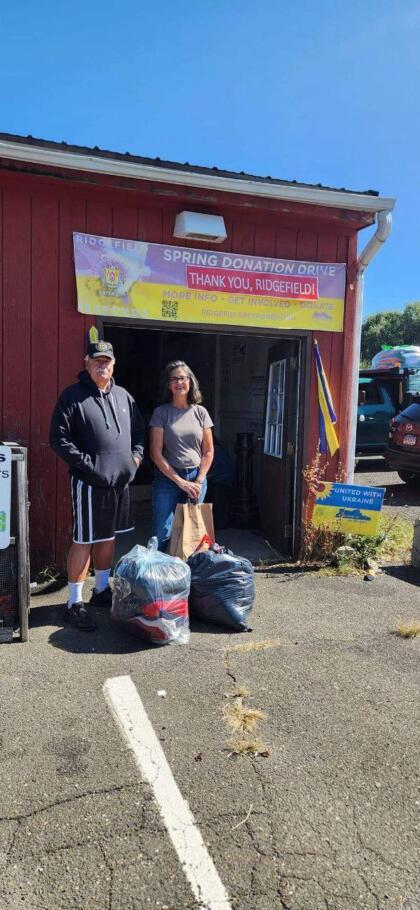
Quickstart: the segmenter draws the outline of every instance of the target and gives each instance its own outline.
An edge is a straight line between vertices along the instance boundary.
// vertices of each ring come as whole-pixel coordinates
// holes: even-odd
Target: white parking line
[[[159,741],[151,724],[135,685],[129,675],[107,679],[103,688],[105,697],[116,721],[129,747],[133,752],[143,778],[151,787],[165,825],[194,895],[200,905],[200,910],[232,910],[228,896],[202,838],[193,816],[176,783]]]

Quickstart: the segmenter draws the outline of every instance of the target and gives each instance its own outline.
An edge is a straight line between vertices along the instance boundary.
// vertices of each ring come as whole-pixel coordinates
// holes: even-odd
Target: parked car
[[[380,378],[365,376],[359,378],[358,410],[356,444],[356,455],[372,455],[376,454],[383,455],[387,446],[389,422],[395,414],[397,409],[389,392]]]
[[[410,404],[420,400],[420,369],[390,367],[387,369],[361,370],[359,376],[358,416],[356,440],[356,455],[384,455],[387,447],[389,423],[392,417]]]
[[[420,404],[412,403],[399,414],[395,416],[390,423],[388,445],[385,455],[386,460],[390,467],[397,471],[401,479],[406,483],[412,486],[420,486]]]

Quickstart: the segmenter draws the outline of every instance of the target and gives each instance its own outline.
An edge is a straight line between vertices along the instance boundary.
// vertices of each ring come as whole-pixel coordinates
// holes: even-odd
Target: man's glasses
[[[177,383],[180,382],[182,383],[189,382],[190,378],[191,377],[185,376],[177,376],[169,379],[169,384]]]

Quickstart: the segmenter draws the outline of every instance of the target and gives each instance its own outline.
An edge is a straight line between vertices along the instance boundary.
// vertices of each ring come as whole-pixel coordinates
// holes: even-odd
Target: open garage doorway
[[[210,471],[206,500],[213,503],[217,541],[256,562],[290,556],[294,552],[297,508],[296,478],[299,401],[301,382],[301,352],[299,340],[259,336],[160,328],[104,322],[102,336],[113,344],[116,358],[115,379],[134,396],[147,426],[154,409],[159,402],[159,381],[163,366],[173,360],[184,360],[198,377],[204,403],[214,423],[215,461]],[[131,488],[136,526],[136,542],[145,544],[151,532],[151,488],[153,469],[146,446],[145,459]]]

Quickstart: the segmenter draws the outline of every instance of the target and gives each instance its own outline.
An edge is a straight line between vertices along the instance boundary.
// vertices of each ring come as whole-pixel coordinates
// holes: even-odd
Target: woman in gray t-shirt
[[[211,428],[213,424],[207,410],[200,404],[202,398],[197,379],[192,371],[183,361],[177,360],[168,364],[163,371],[161,405],[154,410],[150,423],[150,456],[156,467],[156,474],[152,485],[153,535],[157,537],[159,549],[164,550],[170,538],[176,505],[188,501],[203,502],[207,486],[206,476],[213,460],[213,441]]]

